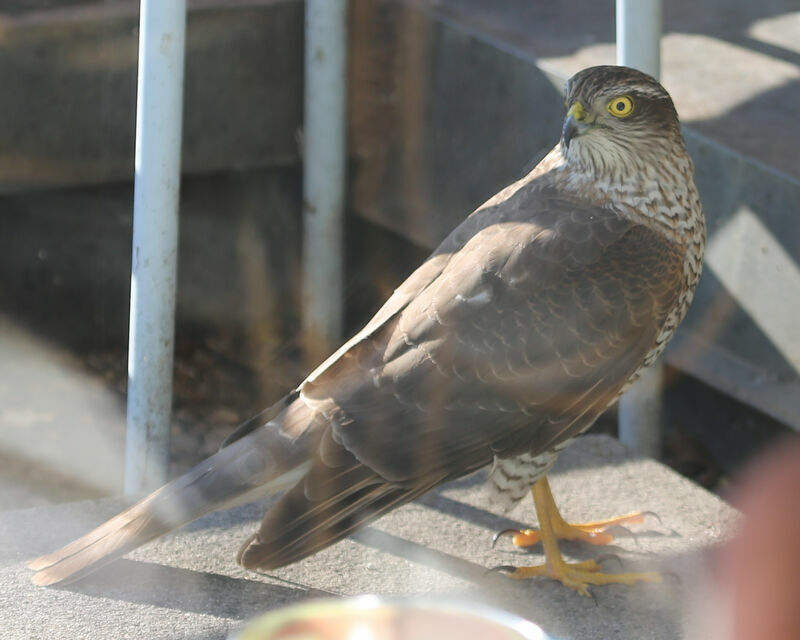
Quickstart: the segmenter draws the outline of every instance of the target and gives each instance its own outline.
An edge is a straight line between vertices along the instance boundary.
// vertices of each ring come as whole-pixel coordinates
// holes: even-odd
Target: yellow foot
[[[559,581],[566,586],[577,591],[580,595],[591,597],[588,587],[592,585],[615,584],[633,584],[639,582],[662,582],[663,578],[660,573],[654,572],[608,574],[601,572],[602,566],[594,560],[590,560],[579,563],[569,563],[556,561],[552,566],[546,565],[514,568],[506,566],[495,568],[513,579],[526,579],[541,576],[545,576]]]
[[[502,566],[494,568],[517,580],[540,576],[546,576],[559,581],[566,586],[585,596],[591,596],[588,585],[617,584],[633,584],[639,582],[662,582],[662,574],[654,572],[607,574],[601,571],[602,567],[596,560],[590,560],[579,563],[566,563],[558,550],[558,538],[585,540],[593,544],[607,544],[614,538],[604,530],[610,527],[642,521],[645,513],[637,513],[608,520],[578,525],[567,524],[558,512],[546,477],[541,477],[532,488],[533,498],[541,529],[520,531],[511,530],[498,534],[495,539],[505,533],[515,533],[514,543],[522,547],[542,541],[546,564],[541,566],[523,567]]]
[[[567,523],[556,511],[553,518],[553,530],[558,539],[583,541],[595,545],[609,545],[615,537],[606,531],[610,528],[643,523],[646,515],[656,515],[651,512],[636,512],[599,521],[576,524]],[[538,544],[543,539],[539,529],[507,529],[498,533],[493,537],[492,546],[494,546],[499,538],[511,534],[513,544],[518,547],[528,547]]]

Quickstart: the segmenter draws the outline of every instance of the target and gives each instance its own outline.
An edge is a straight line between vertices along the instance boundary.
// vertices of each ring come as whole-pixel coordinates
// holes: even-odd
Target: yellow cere
[[[633,111],[634,105],[632,99],[627,96],[617,96],[610,101],[607,106],[607,110],[613,115],[617,117],[625,117],[630,115]]]
[[[568,111],[566,116],[572,116],[576,120],[580,121],[584,119],[585,115],[585,111],[581,102],[575,101]]]

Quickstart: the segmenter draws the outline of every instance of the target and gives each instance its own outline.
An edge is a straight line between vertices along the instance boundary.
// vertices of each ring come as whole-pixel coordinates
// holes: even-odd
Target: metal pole
[[[307,357],[315,362],[327,356],[341,339],[343,310],[343,213],[345,189],[345,168],[346,34],[347,0],[306,0],[304,158],[303,329]]]
[[[655,458],[660,457],[663,428],[663,387],[664,369],[663,360],[659,359],[641,375],[639,379],[620,399],[618,417],[619,438],[625,444],[640,453]],[[658,79],[660,75],[660,41],[662,29],[662,13],[661,0],[616,0],[617,63],[638,69]]]
[[[655,363],[642,372],[640,377],[620,399],[618,410],[618,428],[620,441],[638,453],[657,459],[661,453],[661,442],[663,431],[663,388],[664,368],[663,361],[660,357]]]
[[[178,215],[186,9],[186,0],[140,0],[140,19],[135,161],[134,217],[130,315],[125,492],[131,494],[141,493],[161,484],[167,479],[167,472],[171,402],[178,228]]]
[[[636,68],[658,79],[660,75],[660,41],[662,30],[662,0],[616,0],[617,64]]]

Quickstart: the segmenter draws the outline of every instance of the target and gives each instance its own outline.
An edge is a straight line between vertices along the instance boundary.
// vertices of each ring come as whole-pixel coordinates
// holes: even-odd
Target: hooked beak
[[[575,101],[567,113],[562,132],[562,139],[565,149],[569,148],[570,142],[573,138],[582,134],[588,129],[590,125],[586,120],[586,113],[581,102]]]

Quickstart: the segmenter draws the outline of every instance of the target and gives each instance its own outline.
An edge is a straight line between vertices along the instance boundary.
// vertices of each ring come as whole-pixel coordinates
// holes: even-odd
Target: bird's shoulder
[[[408,277],[368,323],[311,374],[300,387],[307,397],[323,393],[330,383],[341,384],[340,373],[350,368],[346,362],[358,361],[376,348],[371,339],[381,332],[380,341],[399,345],[434,328],[439,333],[442,326],[454,326],[489,306],[495,307],[492,314],[504,312],[504,302],[521,296],[535,304],[548,298],[541,293],[568,288],[571,282],[581,281],[580,273],[614,270],[623,282],[627,273],[642,266],[648,270],[674,272],[680,263],[679,250],[669,239],[607,207],[601,207],[551,187],[538,180],[523,179],[497,194],[469,216],[449,234],[429,258]],[[675,278],[665,278],[668,290]],[[503,294],[513,290],[513,297]]]
[[[391,322],[407,322],[416,315],[416,309],[409,314],[409,305],[425,307],[432,300],[451,301],[451,308],[460,312],[470,309],[470,305],[461,305],[465,300],[473,302],[472,308],[486,298],[483,292],[500,278],[516,287],[532,289],[555,286],[567,273],[592,267],[613,247],[615,253],[626,255],[633,261],[676,256],[680,249],[669,238],[630,219],[612,208],[601,206],[555,188],[541,177],[526,176],[489,199],[452,230],[427,259],[399,285],[393,294],[366,324],[309,375],[304,384],[313,386],[341,358]]]

